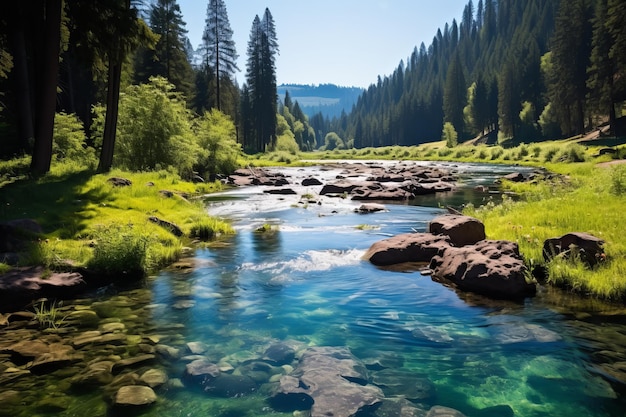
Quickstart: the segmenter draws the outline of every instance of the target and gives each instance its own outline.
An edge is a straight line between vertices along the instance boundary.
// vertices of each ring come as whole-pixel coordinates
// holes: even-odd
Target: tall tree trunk
[[[17,107],[19,144],[20,150],[30,152],[34,135],[34,118],[31,100],[31,90],[28,77],[28,68],[24,30],[25,25],[24,16],[23,3],[15,5],[17,9],[14,17],[13,24],[10,33],[10,39],[13,56],[14,66],[13,70],[15,79],[14,89]]]
[[[103,137],[103,143],[99,161],[98,172],[108,172],[112,167],[118,117],[119,98],[121,79],[121,60],[116,57],[109,59],[107,99],[105,123]]]
[[[43,3],[45,9],[43,31],[43,66],[40,72],[40,82],[38,86],[35,137],[31,166],[31,174],[40,175],[47,173],[50,169],[52,155],[53,135],[57,93],[57,83],[59,64],[60,42],[62,7],[62,0],[47,0]]]

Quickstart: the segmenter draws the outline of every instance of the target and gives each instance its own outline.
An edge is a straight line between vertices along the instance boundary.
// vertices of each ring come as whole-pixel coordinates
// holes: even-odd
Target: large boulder
[[[271,399],[272,405],[279,410],[289,411],[310,409],[310,417],[352,417],[366,412],[375,410],[381,404],[384,397],[382,390],[375,386],[368,384],[368,376],[365,366],[345,348],[327,347],[314,347],[306,350],[302,355],[298,365],[292,374],[281,377],[279,384]]]
[[[494,241],[484,240],[474,245],[461,247],[448,247],[443,254],[434,256],[430,264],[434,278],[453,283],[459,289],[485,295],[496,298],[518,299],[536,294],[536,285],[524,263],[516,243],[507,241]]]
[[[416,263],[429,263],[433,257],[446,248],[450,246],[450,239],[446,236],[437,236],[427,233],[408,233],[395,236],[373,243],[362,259],[368,260],[373,264],[379,266],[386,266],[409,262]]]
[[[469,216],[453,214],[447,214],[434,218],[429,224],[428,231],[433,234],[438,235],[444,235],[449,237],[452,244],[457,247],[474,244],[486,238],[484,224],[479,220]]]
[[[565,258],[569,258],[577,256],[589,266],[593,266],[605,259],[603,244],[604,246],[604,240],[587,233],[573,232],[564,235],[560,237],[552,238],[545,240],[543,246],[543,256],[546,263],[556,256],[561,256]]]

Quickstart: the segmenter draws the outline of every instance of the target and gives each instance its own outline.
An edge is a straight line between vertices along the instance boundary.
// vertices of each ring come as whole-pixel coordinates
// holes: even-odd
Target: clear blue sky
[[[460,22],[463,9],[469,0],[319,0],[313,1],[291,0],[225,0],[233,36],[239,56],[238,66],[241,70],[236,77],[240,84],[244,83],[246,52],[252,23],[256,14],[261,18],[267,6],[275,21],[280,54],[276,61],[278,84],[294,83],[299,84],[321,84],[330,83],[342,86],[366,87],[376,82],[378,74],[382,77],[392,74],[402,58],[404,62],[416,46],[423,42],[429,47],[437,30],[454,19]],[[195,49],[199,45],[205,24],[207,0],[178,0],[188,32],[188,36]]]

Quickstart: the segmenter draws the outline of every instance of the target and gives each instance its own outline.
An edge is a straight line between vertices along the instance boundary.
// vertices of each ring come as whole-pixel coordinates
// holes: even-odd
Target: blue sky
[[[241,70],[236,77],[240,84],[244,83],[246,53],[251,27],[255,15],[262,16],[266,7],[270,9],[275,22],[280,53],[276,62],[278,83],[317,84],[331,83],[343,86],[367,87],[376,81],[378,76],[390,75],[397,67],[401,59],[405,60],[422,41],[429,47],[437,29],[454,20],[460,21],[463,9],[469,0],[319,0],[313,1],[291,0],[225,0],[231,27],[239,56],[239,66]],[[195,49],[200,43],[205,23],[207,0],[178,0],[188,32],[188,36]]]

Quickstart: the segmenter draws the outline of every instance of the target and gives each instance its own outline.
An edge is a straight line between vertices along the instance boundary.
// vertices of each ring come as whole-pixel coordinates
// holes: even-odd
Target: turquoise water
[[[259,371],[267,346],[284,342],[298,351],[312,345],[346,347],[368,367],[372,381],[387,380],[382,389],[387,399],[406,396],[426,380],[427,394],[411,403],[423,411],[435,405],[451,407],[470,417],[494,416],[626,416],[625,389],[610,376],[625,361],[626,317],[624,309],[545,289],[522,303],[496,301],[459,293],[417,272],[382,271],[360,258],[373,242],[400,233],[425,230],[428,220],[445,212],[440,206],[461,204],[469,198],[478,203],[496,194],[470,192],[476,185],[488,184],[511,168],[485,172],[486,167],[460,166],[464,182],[460,191],[406,204],[387,204],[387,212],[364,215],[353,212],[361,204],[341,199],[318,199],[322,202],[299,202],[299,196],[267,196],[259,188],[240,189],[207,199],[208,212],[231,219],[238,233],[210,248],[196,251],[190,269],[171,268],[149,279],[143,287],[71,302],[65,306],[90,306],[102,318],[123,323],[129,342],[114,353],[123,357],[140,349],[146,338],[179,351],[177,355],[162,354],[150,367],[164,370],[171,382],[156,390],[158,402],[137,414],[148,416],[306,416],[304,412],[278,412],[266,401],[277,378],[291,370],[290,365]],[[188,342],[200,342],[205,348],[201,355],[235,375],[253,375],[257,384],[253,392],[231,398],[215,393],[208,393],[182,380],[186,364],[193,359],[187,349]],[[101,388],[84,393],[63,389],[68,372],[56,373],[40,378],[26,396],[34,404],[42,404],[42,390],[65,399],[65,408],[52,414],[67,416],[123,415],[121,411],[108,408]],[[22,406],[17,415],[44,415],[42,408]],[[254,231],[263,224],[273,225],[272,232],[258,233]],[[315,169],[294,170],[293,175],[306,176]],[[89,350],[86,360],[94,360],[98,354],[112,355]],[[298,194],[315,193],[315,189],[298,190]],[[391,416],[380,411],[376,416]],[[146,367],[134,370],[140,374]]]

